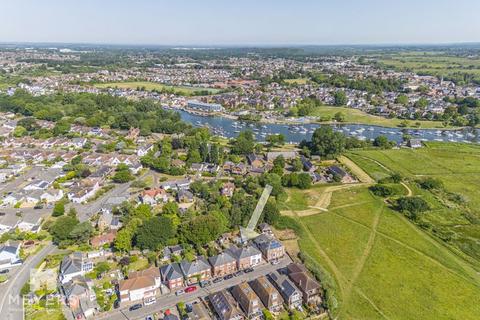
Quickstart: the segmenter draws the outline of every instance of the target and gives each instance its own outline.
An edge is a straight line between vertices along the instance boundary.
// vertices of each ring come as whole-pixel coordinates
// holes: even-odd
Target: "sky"
[[[297,45],[307,44],[318,45],[345,44],[414,44],[480,42],[480,0],[127,0],[0,0],[0,42],[41,42],[119,44],[186,45]]]

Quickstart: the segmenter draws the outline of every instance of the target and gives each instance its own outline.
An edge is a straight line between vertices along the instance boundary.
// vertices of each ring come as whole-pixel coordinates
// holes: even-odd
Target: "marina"
[[[284,124],[260,123],[255,123],[230,119],[223,117],[208,117],[190,113],[179,109],[182,120],[198,127],[208,127],[212,132],[215,135],[227,138],[233,138],[237,136],[239,132],[246,130],[251,130],[258,141],[264,142],[268,135],[277,134],[284,134],[286,143],[298,143],[302,141],[311,139],[313,132],[321,125],[308,123],[291,125]],[[348,136],[352,136],[364,141],[374,139],[378,136],[383,135],[389,139],[398,142],[402,142],[404,134],[415,138],[425,141],[459,142],[468,143],[480,143],[479,134],[479,129],[466,128],[459,130],[417,129],[389,128],[377,126],[357,124],[339,124],[332,125],[335,131],[341,132]]]

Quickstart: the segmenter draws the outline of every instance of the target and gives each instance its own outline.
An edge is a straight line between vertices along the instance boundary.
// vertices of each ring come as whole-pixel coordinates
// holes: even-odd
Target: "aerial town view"
[[[480,320],[480,18],[480,2],[472,0],[362,1],[267,0],[231,2],[216,0],[170,2],[165,0],[113,1],[6,0],[1,4],[0,33],[0,320],[237,320],[244,319],[417,320]]]

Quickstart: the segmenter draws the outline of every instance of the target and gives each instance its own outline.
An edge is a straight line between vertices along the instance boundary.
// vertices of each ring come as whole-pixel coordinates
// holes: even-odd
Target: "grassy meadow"
[[[403,124],[404,120],[395,118],[393,119],[372,115],[359,110],[345,107],[321,106],[322,107],[317,107],[311,115],[317,117],[333,118],[335,114],[339,112],[343,113],[345,119],[344,123],[348,123],[365,124],[381,126],[388,127],[399,127]],[[417,127],[416,124],[417,122],[421,125],[417,128],[445,128],[442,122],[436,121],[407,121],[408,127]]]
[[[220,90],[218,89],[202,87],[176,86],[171,86],[159,83],[152,82],[146,81],[132,81],[128,82],[118,82],[98,83],[93,86],[100,88],[111,88],[132,89],[143,88],[147,91],[152,91],[154,90],[162,92],[163,91],[170,91],[176,94],[186,96],[200,95],[200,93],[204,91],[210,94],[214,94],[219,92]]]
[[[480,196],[480,184],[480,146],[464,144],[452,144],[429,142],[426,147],[416,150],[407,149],[395,150],[373,150],[352,152],[348,156],[359,165],[373,177],[378,180],[387,176],[392,172],[398,172],[409,180],[409,184],[414,194],[422,197],[429,203],[431,210],[425,213],[421,218],[426,230],[444,240],[450,245],[459,249],[476,260],[480,260]],[[445,191],[433,193],[422,189],[413,181],[425,178],[432,177],[442,181]],[[451,200],[454,195],[461,199],[456,201]]]
[[[331,279],[329,299],[333,315],[341,319],[478,319],[480,315],[480,305],[473,303],[480,293],[480,278],[472,266],[441,243],[435,240],[401,215],[387,207],[382,199],[373,196],[365,185],[353,188],[337,190],[333,193],[328,213],[319,211],[316,214],[296,217],[300,227],[299,247],[308,265],[320,266],[325,279]]]

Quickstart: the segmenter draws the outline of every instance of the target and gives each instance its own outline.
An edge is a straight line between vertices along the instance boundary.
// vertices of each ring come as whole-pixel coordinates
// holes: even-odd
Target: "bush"
[[[377,196],[382,197],[387,197],[391,196],[395,194],[395,190],[391,187],[386,185],[378,184],[377,185],[371,186],[369,189],[371,192]]]
[[[419,197],[403,197],[397,200],[397,209],[405,214],[409,218],[413,220],[417,220],[419,214],[426,211],[430,209],[428,203],[423,199]]]
[[[433,178],[426,178],[417,182],[419,184],[421,188],[428,190],[438,190],[443,189],[443,184],[440,180]]]

